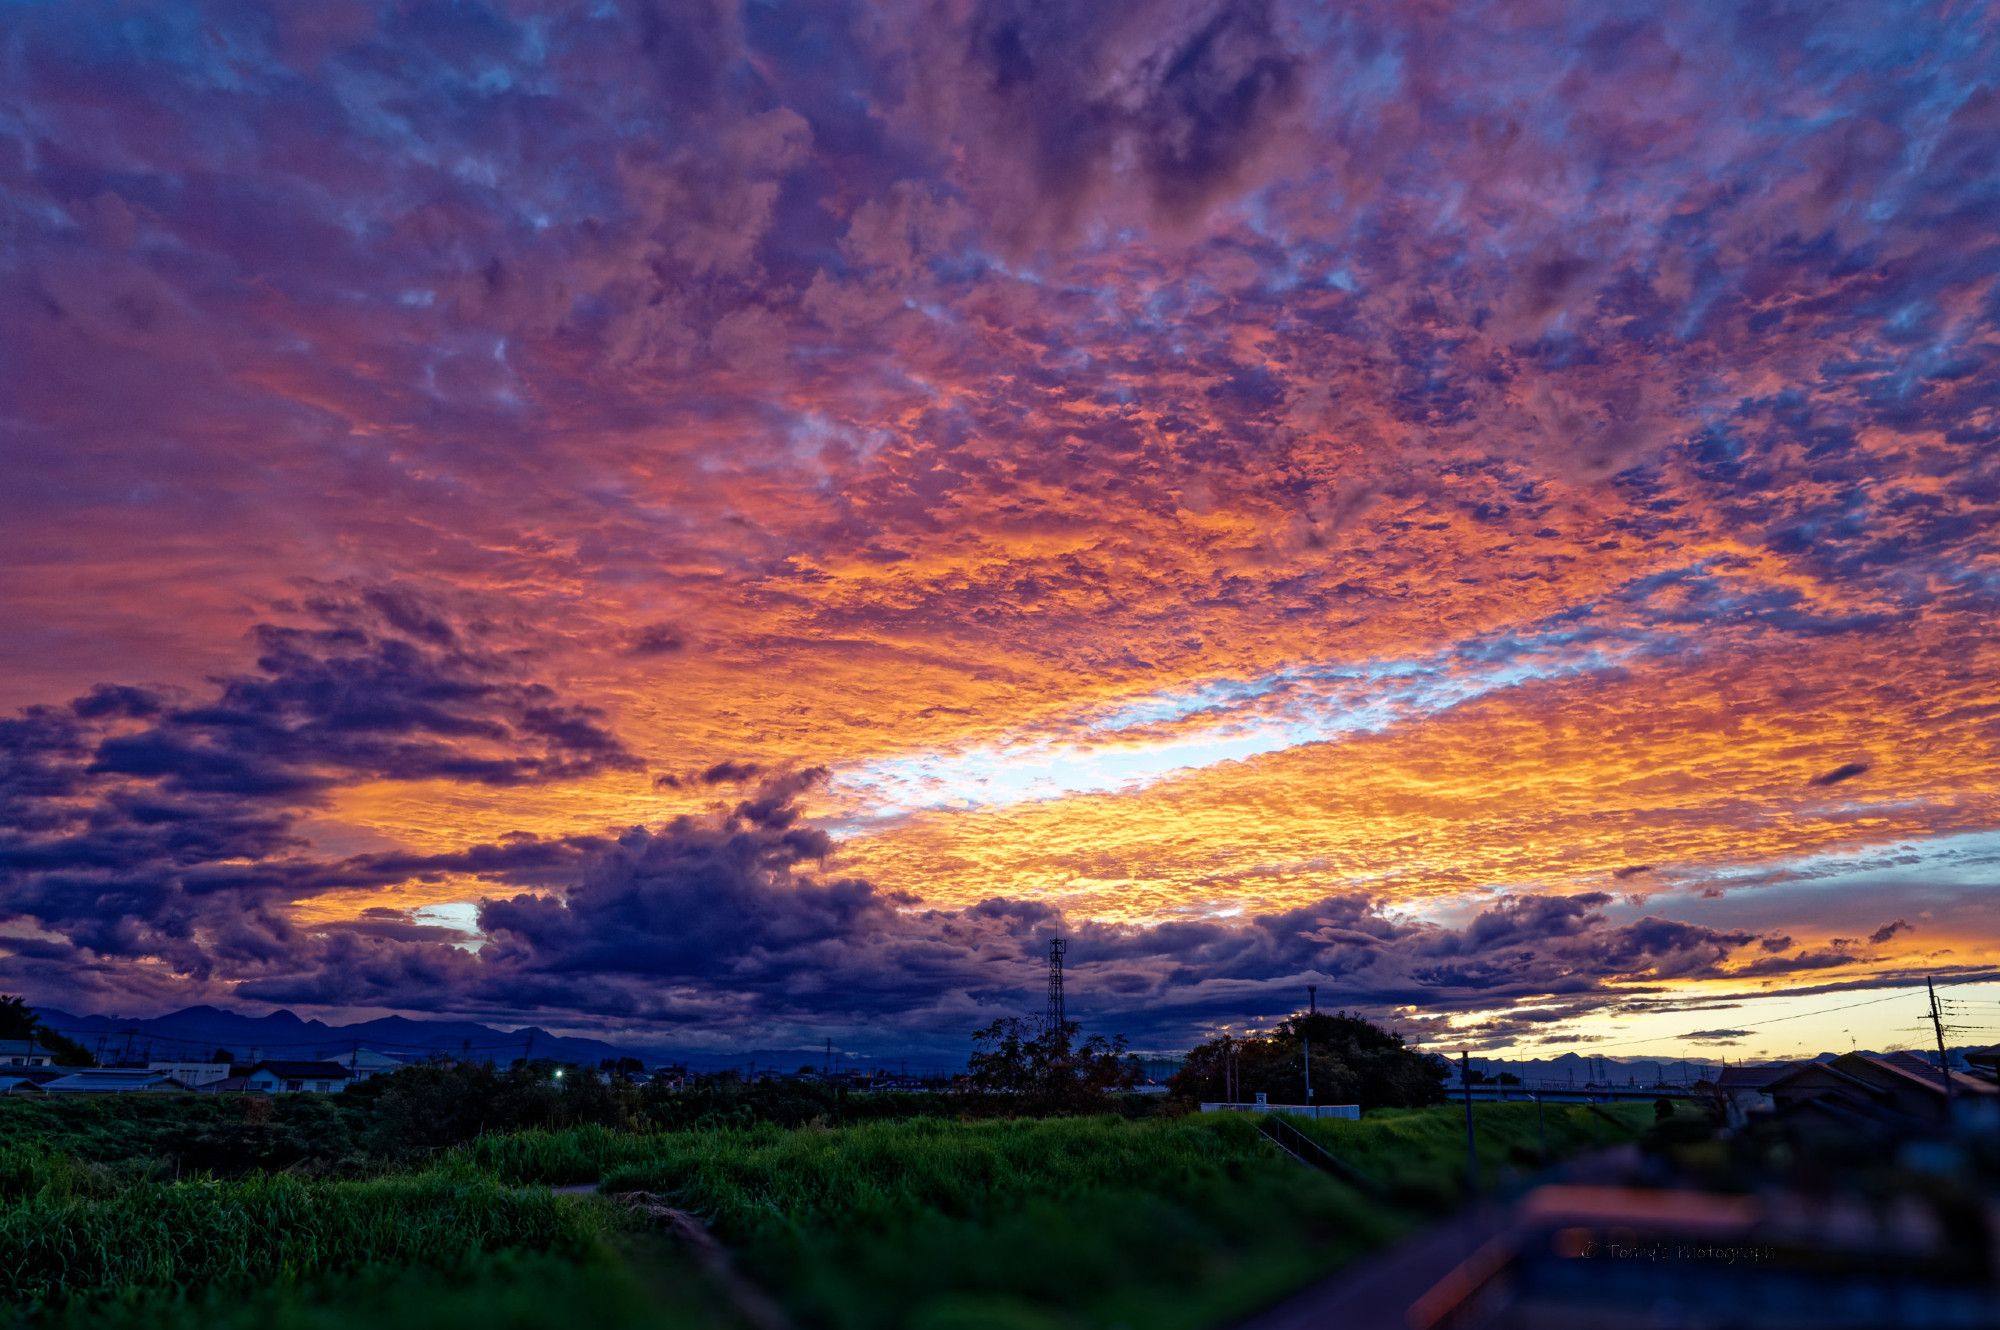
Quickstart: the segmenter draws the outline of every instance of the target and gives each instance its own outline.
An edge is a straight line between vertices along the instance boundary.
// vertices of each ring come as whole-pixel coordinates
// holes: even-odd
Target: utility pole
[[[1479,1175],[1469,1070],[1469,1054],[1461,1049],[1461,1077],[1467,1153],[1467,1188],[1469,1194],[1477,1193],[1479,1183]]]
[[[1061,934],[1061,918],[1058,912],[1055,931],[1049,945],[1049,956],[1046,1023],[1051,1034],[1065,1049],[1067,1045],[1066,1030],[1066,1016],[1063,965],[1067,944]]]
[[[1930,1009],[1930,1017],[1935,1033],[1939,1056],[1939,1068],[1944,1088],[1943,1113],[1946,1123],[1950,1124],[1953,1090],[1940,1011],[1932,980],[1927,977],[1926,983]]]
[[[1310,1077],[1310,1041],[1309,1034],[1302,1028],[1302,1039],[1304,1063],[1305,1105],[1311,1107],[1313,1103],[1313,1093]],[[1309,1014],[1316,1014],[1316,986],[1308,984],[1309,994]]]

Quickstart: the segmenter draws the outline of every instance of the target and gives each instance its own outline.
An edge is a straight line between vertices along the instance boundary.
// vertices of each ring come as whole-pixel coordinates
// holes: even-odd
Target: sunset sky
[[[1266,1023],[1304,1004],[1304,985],[1439,1048],[1721,1058],[1928,1042],[1921,978],[1948,983],[1957,1040],[2000,1036],[2000,11],[1985,3],[1134,2],[132,4],[0,5],[0,989],[70,1010],[146,1014],[199,1003],[318,1016],[449,1015],[703,1048],[955,1048],[992,1017],[1035,1011],[1056,911],[1071,930],[1073,1011],[1152,1050]]]

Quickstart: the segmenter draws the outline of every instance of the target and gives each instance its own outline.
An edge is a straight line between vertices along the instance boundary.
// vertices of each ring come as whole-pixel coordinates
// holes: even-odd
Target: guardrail
[[[1202,1112],[1226,1112],[1275,1113],[1314,1119],[1360,1120],[1361,1112],[1357,1104],[1300,1105],[1278,1104],[1259,1101],[1255,1102],[1202,1102],[1199,1107]]]
[[[1335,1177],[1374,1199],[1384,1199],[1389,1192],[1377,1180],[1336,1156],[1282,1116],[1268,1114],[1258,1122],[1259,1131],[1297,1161]]]

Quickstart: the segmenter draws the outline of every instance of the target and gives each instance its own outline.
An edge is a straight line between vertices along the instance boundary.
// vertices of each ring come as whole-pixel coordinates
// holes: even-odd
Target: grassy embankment
[[[1314,1140],[1368,1176],[1379,1180],[1403,1203],[1428,1208],[1449,1206],[1462,1195],[1466,1147],[1461,1107],[1416,1110],[1378,1110],[1355,1122],[1327,1119],[1298,1123]],[[1511,1103],[1478,1103],[1473,1111],[1483,1189],[1503,1188],[1530,1176],[1550,1161],[1636,1140],[1654,1121],[1654,1107],[1645,1103],[1545,1106]]]
[[[637,1134],[590,1128],[484,1137],[422,1170],[362,1181],[284,1177],[134,1182],[102,1164],[21,1144],[0,1153],[0,1297],[37,1320],[95,1326],[369,1326],[374,1330],[593,1322],[601,1330],[641,1324],[726,1325],[720,1299],[684,1261],[639,1236],[603,1202],[550,1195],[537,1184],[603,1179],[607,1190],[646,1190],[699,1217],[734,1254],[744,1273],[770,1291],[805,1325],[857,1330],[873,1327],[1200,1327],[1229,1318],[1350,1259],[1416,1222],[1449,1190],[1464,1147],[1454,1110],[1427,1110],[1309,1127],[1327,1145],[1392,1188],[1400,1203],[1383,1206],[1280,1155],[1245,1117],[876,1122],[838,1128],[757,1128]],[[1538,1143],[1532,1105],[1481,1105],[1482,1148],[1496,1160],[1519,1160]],[[1625,1134],[1593,1113],[1549,1110],[1551,1152],[1580,1149]]]

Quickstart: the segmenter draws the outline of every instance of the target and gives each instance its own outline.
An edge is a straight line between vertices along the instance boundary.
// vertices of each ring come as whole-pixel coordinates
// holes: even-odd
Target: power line
[[[1885,996],[1865,1001],[1770,1018],[1756,1024],[1736,1027],[1744,1033],[1752,1033],[1769,1025],[1864,1007],[1915,995],[1913,990],[1899,990]],[[1664,1035],[1651,1038],[1594,1046],[1598,1050],[1623,1048],[1685,1039],[1685,1035]]]

